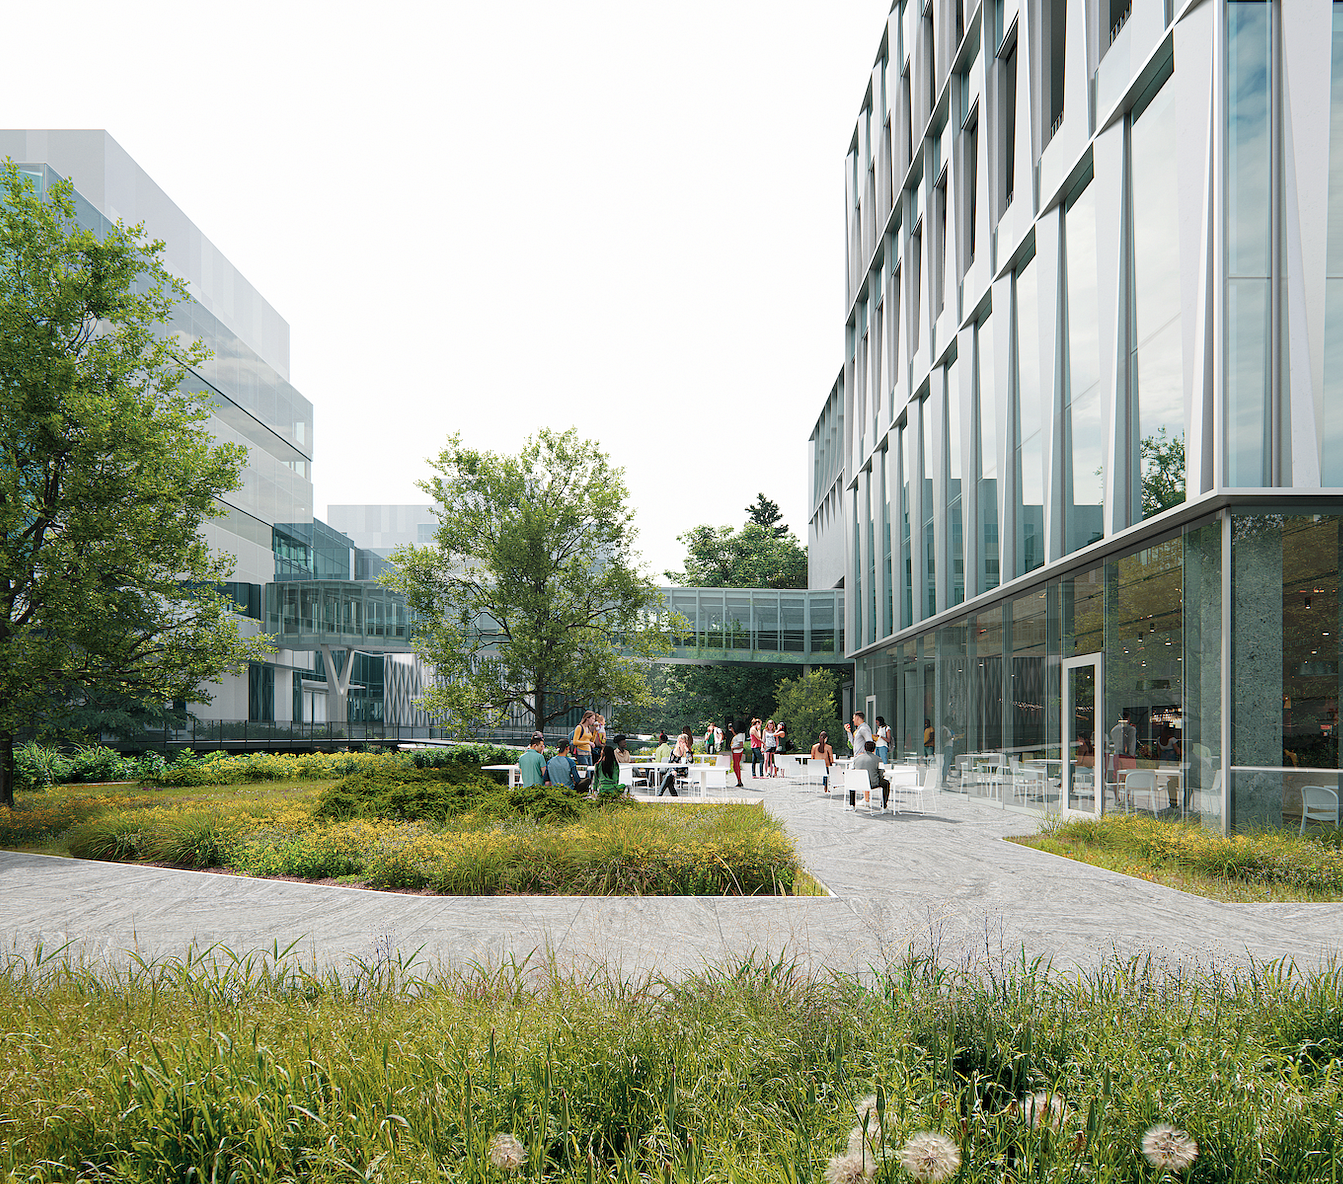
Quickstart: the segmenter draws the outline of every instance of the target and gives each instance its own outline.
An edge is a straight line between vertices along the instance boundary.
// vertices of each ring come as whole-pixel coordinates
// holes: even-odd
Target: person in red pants
[[[725,731],[726,735],[731,735],[731,743],[732,769],[738,788],[744,788],[744,783],[742,779],[742,762],[746,745],[746,734],[736,724],[729,722]]]

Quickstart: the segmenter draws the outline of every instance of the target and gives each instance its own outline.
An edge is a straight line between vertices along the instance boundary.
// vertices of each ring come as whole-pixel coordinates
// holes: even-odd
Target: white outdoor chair
[[[924,773],[922,782],[918,789],[918,808],[920,813],[926,813],[930,807],[936,809],[941,789],[942,777],[941,767],[935,762]]]
[[[1139,809],[1139,798],[1145,798],[1147,808],[1155,817],[1160,813],[1159,796],[1165,796],[1168,805],[1168,795],[1158,793],[1157,779],[1154,770],[1129,770],[1125,780],[1125,794],[1132,809]]]
[[[1301,790],[1302,808],[1300,835],[1304,835],[1305,828],[1307,821],[1327,822],[1335,825],[1339,824],[1339,798],[1337,792],[1329,787],[1317,786],[1302,786]]]
[[[848,772],[842,767],[837,765],[832,767],[830,773],[829,796],[831,803],[839,803],[846,806],[847,802],[846,777]]]

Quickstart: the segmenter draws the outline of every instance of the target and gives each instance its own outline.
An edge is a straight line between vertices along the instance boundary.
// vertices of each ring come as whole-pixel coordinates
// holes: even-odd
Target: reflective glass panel
[[[1103,537],[1104,456],[1107,433],[1102,407],[1100,367],[1095,185],[1090,183],[1066,211],[1065,227],[1068,376],[1065,417],[1065,550],[1070,553]]]

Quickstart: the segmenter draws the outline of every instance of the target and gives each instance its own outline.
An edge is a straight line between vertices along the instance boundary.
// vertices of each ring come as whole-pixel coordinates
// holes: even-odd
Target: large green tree
[[[13,805],[13,738],[20,729],[49,727],[101,698],[159,706],[172,699],[207,700],[206,683],[265,654],[265,640],[242,638],[231,603],[216,590],[231,571],[231,559],[211,554],[200,534],[201,524],[217,513],[218,497],[238,485],[246,451],[234,445],[215,445],[205,423],[209,410],[201,394],[181,389],[186,366],[200,364],[206,352],[167,336],[163,328],[186,289],[162,266],[162,242],[146,240],[142,227],[113,226],[100,237],[77,223],[71,186],[62,181],[40,195],[11,162],[0,172],[0,804]]]
[[[844,735],[839,719],[836,699],[839,683],[836,673],[826,669],[820,669],[780,682],[777,692],[777,716],[785,723],[793,745],[797,750],[808,750],[816,742],[821,731],[827,732],[830,744],[838,752],[841,747],[838,738]]]
[[[469,449],[454,435],[432,465],[437,475],[420,485],[437,503],[440,523],[433,545],[401,548],[393,557],[398,567],[381,578],[404,595],[417,619],[416,649],[438,676],[422,699],[424,709],[452,729],[495,725],[515,706],[527,710],[538,729],[575,708],[605,703],[642,704],[651,700],[648,672],[653,659],[670,650],[670,634],[656,616],[657,586],[638,569],[632,513],[623,476],[594,442],[543,428],[515,457]]]
[[[664,572],[672,582],[689,587],[716,587],[798,589],[807,587],[807,551],[791,533],[777,534],[775,528],[752,521],[735,530],[730,527],[698,526],[677,538],[686,547],[685,570]]]

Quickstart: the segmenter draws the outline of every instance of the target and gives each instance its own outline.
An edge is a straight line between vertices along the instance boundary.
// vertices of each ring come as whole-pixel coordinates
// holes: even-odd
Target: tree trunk
[[[14,804],[15,769],[14,764],[14,737],[12,731],[1,731],[0,736],[0,806],[12,808]]]
[[[534,689],[533,709],[534,723],[533,731],[543,731],[545,719],[544,710],[544,686],[538,682]]]

